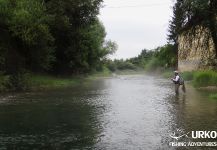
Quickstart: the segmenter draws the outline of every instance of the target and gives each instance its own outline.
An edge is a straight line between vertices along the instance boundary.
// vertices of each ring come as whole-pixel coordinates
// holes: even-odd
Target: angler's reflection
[[[176,94],[175,97],[175,101],[179,103],[181,103],[179,102],[185,103],[186,99],[186,94]]]

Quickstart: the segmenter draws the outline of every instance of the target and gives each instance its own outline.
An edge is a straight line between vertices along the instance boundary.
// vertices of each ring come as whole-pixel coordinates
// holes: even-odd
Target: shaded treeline
[[[89,71],[96,68],[100,60],[113,51],[106,47],[104,39],[105,35],[105,30],[103,26],[97,18],[102,0],[88,0],[84,1],[68,0],[63,1],[55,0],[50,1],[36,0],[22,0],[18,1],[10,0],[1,0],[1,43],[2,56],[1,59],[1,69],[8,71],[6,72],[16,71],[22,68],[34,71],[49,71],[57,73],[72,73],[76,72],[81,73]],[[113,46],[111,43],[107,42],[109,46]]]
[[[175,46],[171,44],[167,44],[164,46],[162,46],[152,50],[149,50],[145,49],[136,57],[124,60],[123,59],[117,60],[108,60],[107,63],[108,68],[112,71],[123,70],[143,70],[152,71],[164,69],[175,68],[176,64],[176,55]]]
[[[8,75],[12,83],[12,87],[17,85],[19,80],[25,72],[45,73],[56,74],[77,74],[90,72],[94,70],[102,68],[102,62],[107,56],[115,51],[117,46],[114,42],[104,40],[106,33],[104,27],[97,17],[103,0],[87,0],[83,1],[79,0],[17,0],[0,0],[0,70],[1,74]]]

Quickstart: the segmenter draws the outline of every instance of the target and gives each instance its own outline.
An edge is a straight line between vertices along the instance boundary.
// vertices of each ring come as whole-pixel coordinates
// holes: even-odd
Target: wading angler
[[[174,78],[171,78],[171,79],[175,85],[175,93],[178,94],[179,94],[179,88],[181,84],[182,86],[182,91],[185,93],[186,92],[185,85],[183,78],[180,76],[178,71],[174,71]]]

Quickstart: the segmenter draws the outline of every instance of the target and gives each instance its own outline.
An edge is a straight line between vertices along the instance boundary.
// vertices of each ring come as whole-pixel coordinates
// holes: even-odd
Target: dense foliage
[[[111,61],[112,60],[107,61],[107,65],[108,67],[111,71],[124,70],[137,70],[141,69],[143,70],[145,69],[149,71],[154,71],[160,69],[176,68],[176,61],[177,63],[176,57],[175,46],[171,44],[167,44],[165,45],[152,50],[149,50],[145,49],[136,57],[124,60],[123,59],[119,60],[115,60]]]
[[[77,0],[66,0],[62,1],[58,0],[18,0],[20,1],[12,0],[0,0],[0,72],[10,76],[11,80],[15,80],[22,74],[27,71],[36,72],[46,72],[58,74],[85,73],[100,67],[101,63],[106,57],[108,55],[112,53],[116,50],[117,46],[114,42],[104,40],[106,33],[104,27],[97,17],[101,6],[102,0],[87,0],[83,1]]]
[[[169,29],[169,33],[168,37],[170,42],[177,44],[177,39],[180,34],[190,29],[194,31],[199,27],[206,29],[208,29],[211,38],[213,39],[216,51],[217,53],[217,1],[215,0],[176,0],[176,2],[173,8],[173,17],[170,23]]]

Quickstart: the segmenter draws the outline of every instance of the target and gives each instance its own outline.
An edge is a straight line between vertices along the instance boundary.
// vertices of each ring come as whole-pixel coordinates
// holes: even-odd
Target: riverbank
[[[1,76],[0,79],[0,92],[20,91],[34,91],[46,89],[50,89],[62,87],[73,86],[80,84],[84,77],[60,77],[44,74],[28,74],[30,75],[26,75],[24,80],[20,83],[20,87],[19,89],[15,89],[17,88],[11,86],[10,80],[8,76]]]
[[[74,76],[68,77],[57,77],[49,75],[32,75],[29,79],[28,87],[27,90],[34,91],[46,89],[50,89],[63,87],[74,86],[81,84],[82,80],[86,77],[78,77]]]
[[[18,89],[12,85],[10,79],[11,81],[10,76],[8,76],[0,74],[0,92],[22,91],[36,91],[41,90],[68,87],[76,86],[80,84],[85,83],[91,80],[94,80],[100,78],[107,78],[118,75],[140,74],[144,74],[145,72],[141,70],[117,70],[114,72],[112,72],[107,68],[106,67],[101,70],[103,71],[96,71],[88,74],[84,74],[68,76],[57,76],[46,74],[37,74],[33,73],[21,74],[23,75],[18,78],[20,79],[15,79],[19,85],[19,89]]]
[[[100,72],[96,72],[88,74],[84,74],[68,76],[57,76],[46,74],[38,74],[30,73],[22,75],[22,78],[20,79],[13,79],[16,80],[20,80],[15,82],[19,83],[19,89],[17,89],[17,87],[12,86],[11,80],[10,76],[2,75],[0,75],[0,92],[22,91],[35,91],[47,89],[52,89],[59,88],[76,86],[83,83],[88,82],[88,80],[90,80],[102,77],[107,77],[111,76],[111,72],[108,70],[104,70]]]

